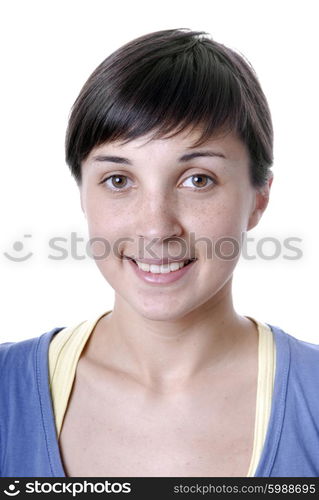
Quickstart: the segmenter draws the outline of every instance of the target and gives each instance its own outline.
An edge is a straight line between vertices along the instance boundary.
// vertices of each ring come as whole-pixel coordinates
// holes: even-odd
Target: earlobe
[[[264,212],[267,207],[269,200],[270,191],[273,180],[273,174],[271,173],[268,180],[266,184],[260,188],[257,189],[255,195],[254,202],[251,215],[250,215],[247,227],[247,231],[248,231],[256,226],[261,218]]]

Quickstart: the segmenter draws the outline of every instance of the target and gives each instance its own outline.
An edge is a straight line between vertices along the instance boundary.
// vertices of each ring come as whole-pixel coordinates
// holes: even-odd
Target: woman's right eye
[[[114,174],[113,174],[102,181],[101,184],[105,184],[109,190],[113,191],[123,191],[127,184],[128,177],[124,175]]]

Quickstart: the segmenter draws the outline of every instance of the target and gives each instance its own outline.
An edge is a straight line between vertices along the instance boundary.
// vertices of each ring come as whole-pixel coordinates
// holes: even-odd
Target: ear
[[[84,206],[83,197],[83,193],[82,186],[77,186],[79,187],[80,201],[82,211],[86,219],[86,214]]]
[[[265,210],[268,204],[269,200],[270,191],[273,180],[273,174],[271,171],[269,178],[266,183],[266,184],[256,190],[251,214],[250,215],[247,227],[247,231],[253,228],[257,225]]]

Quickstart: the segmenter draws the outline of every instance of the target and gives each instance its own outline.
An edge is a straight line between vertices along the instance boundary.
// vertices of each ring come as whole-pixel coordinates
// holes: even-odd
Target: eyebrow
[[[225,159],[225,157],[222,153],[210,151],[193,151],[195,152],[185,154],[181,156],[178,160],[180,162],[186,162],[199,157],[220,157]],[[98,162],[110,162],[114,163],[119,164],[133,165],[132,161],[127,158],[121,156],[105,155],[96,155],[91,159]]]

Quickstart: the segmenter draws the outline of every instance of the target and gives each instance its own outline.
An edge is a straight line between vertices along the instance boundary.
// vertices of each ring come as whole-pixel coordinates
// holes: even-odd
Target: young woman
[[[319,472],[319,408],[316,397],[319,372],[319,348],[296,339],[278,328],[236,313],[232,299],[232,276],[240,254],[243,235],[256,225],[267,207],[272,178],[272,125],[267,102],[252,68],[243,57],[201,33],[188,30],[164,30],[135,39],[104,60],[87,81],[73,107],[67,132],[66,158],[79,188],[82,209],[87,219],[92,253],[101,272],[116,294],[112,310],[68,328],[56,328],[34,339],[1,345],[1,447],[0,466],[1,476],[237,476],[317,476]]]

